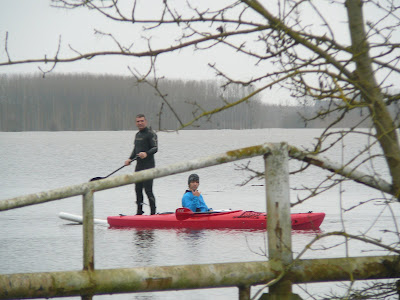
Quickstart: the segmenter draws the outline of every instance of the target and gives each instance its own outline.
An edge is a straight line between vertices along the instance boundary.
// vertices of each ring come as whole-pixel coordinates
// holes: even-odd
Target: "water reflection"
[[[203,237],[205,236],[205,231],[200,229],[196,229],[182,228],[183,229],[178,229],[177,228],[176,233],[178,237],[182,237],[183,239],[198,240]]]
[[[156,244],[157,240],[154,230],[144,229],[137,229],[131,230],[132,244],[131,242],[132,247],[131,251],[132,259],[135,262],[140,265],[144,265],[153,264],[154,260],[157,259],[157,253]]]
[[[140,230],[134,230],[133,232],[134,244],[136,244],[138,246],[146,248],[148,247],[152,247],[154,243],[154,230],[145,230],[147,229],[142,230],[138,229]]]

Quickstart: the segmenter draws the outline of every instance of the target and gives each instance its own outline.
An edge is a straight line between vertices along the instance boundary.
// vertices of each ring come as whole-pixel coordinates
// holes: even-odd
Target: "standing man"
[[[135,157],[137,161],[135,171],[139,171],[147,169],[154,168],[155,166],[154,154],[158,151],[158,146],[157,135],[152,129],[147,127],[147,121],[144,114],[138,114],[136,117],[136,125],[139,130],[135,136],[134,147],[129,159],[125,161],[125,165],[129,165]],[[142,182],[135,183],[135,188],[137,204],[137,215],[143,215],[143,187],[149,200],[152,216],[156,213],[156,209],[155,198],[152,191],[153,183],[153,179]]]

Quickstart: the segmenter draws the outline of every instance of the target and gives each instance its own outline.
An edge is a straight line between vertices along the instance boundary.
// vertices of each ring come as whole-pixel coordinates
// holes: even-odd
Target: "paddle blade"
[[[96,177],[91,179],[89,180],[91,181],[96,181],[97,180],[104,179],[104,177]]]
[[[96,177],[91,179],[90,181],[94,181],[107,178],[112,175],[126,166],[127,165],[124,165],[122,166],[105,177]],[[133,161],[137,159],[135,158],[133,159],[131,160]]]
[[[175,212],[176,219],[181,221],[182,220],[188,219],[190,217],[194,215],[193,211],[188,208],[177,208]]]

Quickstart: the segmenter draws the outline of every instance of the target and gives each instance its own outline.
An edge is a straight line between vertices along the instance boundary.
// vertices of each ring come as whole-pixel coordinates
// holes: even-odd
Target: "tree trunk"
[[[352,46],[353,60],[356,64],[356,71],[353,79],[355,85],[361,93],[364,101],[368,104],[369,111],[376,131],[376,137],[379,142],[387,161],[392,179],[394,195],[399,199],[400,195],[400,149],[397,137],[396,127],[383,100],[383,96],[374,76],[374,72],[372,66],[372,61],[369,55],[369,46],[364,28],[364,24],[361,0],[346,0],[346,4],[349,22],[349,26],[352,42]]]

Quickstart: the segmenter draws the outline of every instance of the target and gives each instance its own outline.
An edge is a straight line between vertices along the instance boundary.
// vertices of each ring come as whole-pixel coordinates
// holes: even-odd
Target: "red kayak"
[[[201,213],[193,212],[187,208],[178,208],[175,213],[165,213],[153,215],[133,215],[127,216],[123,215],[117,216],[110,216],[106,219],[111,228],[112,227],[154,228],[180,228],[203,229],[219,229],[223,228],[240,229],[266,229],[267,221],[266,213],[259,212],[238,210],[230,211],[214,211]],[[324,219],[326,213],[310,213],[303,213],[291,214],[292,229],[299,230],[318,230]]]

